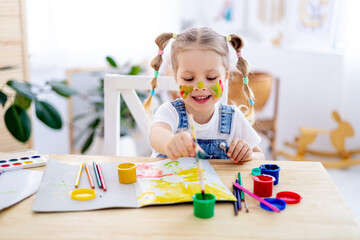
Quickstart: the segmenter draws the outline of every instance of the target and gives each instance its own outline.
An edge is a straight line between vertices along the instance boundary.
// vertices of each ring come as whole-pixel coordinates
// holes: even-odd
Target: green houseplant
[[[93,143],[96,136],[103,137],[104,131],[104,74],[99,77],[99,82],[98,86],[92,89],[82,97],[90,104],[89,109],[85,112],[74,116],[73,123],[82,121],[84,123],[79,124],[82,129],[75,137],[73,145],[79,144],[81,153],[85,153]],[[141,65],[132,65],[129,63],[124,64],[123,66],[119,66],[115,60],[108,55],[105,60],[110,67],[110,72],[114,72],[127,75],[138,75],[144,72],[145,68]],[[127,135],[136,127],[135,121],[132,116],[122,97],[121,98],[121,110],[120,114],[121,128],[121,135]],[[143,101],[146,97],[146,93],[137,91],[138,96]]]
[[[45,93],[54,92],[59,95],[67,98],[77,93],[74,89],[70,88],[64,81],[47,81],[44,86],[13,80],[8,80],[0,89],[0,103],[4,109],[6,104],[9,106],[5,112],[4,117],[5,125],[12,136],[19,141],[23,143],[27,142],[31,135],[31,120],[27,112],[32,104],[35,106],[35,111],[37,118],[50,128],[57,129],[61,129],[63,124],[60,115],[54,106],[50,103],[41,99],[40,96]],[[0,71],[5,71],[14,67],[2,67]]]

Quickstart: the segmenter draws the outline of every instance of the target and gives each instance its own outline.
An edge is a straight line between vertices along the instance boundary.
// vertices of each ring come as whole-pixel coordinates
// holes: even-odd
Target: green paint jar
[[[216,199],[216,196],[210,193],[206,193],[204,194],[205,198],[204,200],[203,197],[202,193],[197,193],[195,194],[194,194],[192,198],[193,198],[194,216],[198,217],[199,218],[210,218],[214,216],[214,211]]]

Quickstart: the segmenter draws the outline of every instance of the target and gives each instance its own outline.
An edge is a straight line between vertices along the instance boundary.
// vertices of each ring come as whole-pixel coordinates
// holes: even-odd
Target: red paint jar
[[[259,196],[260,197],[271,197],[272,195],[273,185],[275,181],[275,179],[273,176],[267,175],[262,174],[262,175],[253,176],[254,186],[254,188],[253,193]]]

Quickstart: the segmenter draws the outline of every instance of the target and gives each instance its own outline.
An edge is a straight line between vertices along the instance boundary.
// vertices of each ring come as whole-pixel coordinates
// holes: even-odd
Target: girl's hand
[[[178,159],[176,158],[183,157],[195,157],[195,152],[193,140],[191,136],[188,132],[181,132],[183,133],[178,133],[174,135],[165,147],[165,153],[167,157],[174,161]]]
[[[251,157],[253,153],[253,150],[245,140],[237,138],[235,138],[231,143],[229,149],[227,153],[227,156],[230,157],[230,160],[236,162],[234,163],[238,163],[242,161],[246,161],[251,160]]]

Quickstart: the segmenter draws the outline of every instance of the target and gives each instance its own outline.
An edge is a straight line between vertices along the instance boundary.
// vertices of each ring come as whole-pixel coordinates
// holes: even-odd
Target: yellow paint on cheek
[[[211,89],[215,92],[215,96],[213,97],[217,98],[221,97],[222,93],[223,92],[221,87],[219,83],[217,82],[215,85],[211,86]]]
[[[192,92],[194,87],[192,86],[180,85],[180,94],[183,99],[187,99],[186,98],[188,95],[189,94]]]

